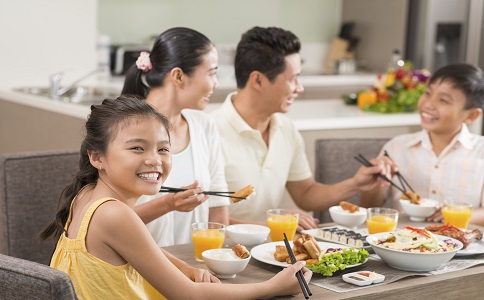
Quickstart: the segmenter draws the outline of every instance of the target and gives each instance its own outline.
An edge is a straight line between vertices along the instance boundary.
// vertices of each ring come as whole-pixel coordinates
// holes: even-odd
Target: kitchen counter
[[[313,130],[347,129],[356,128],[383,127],[402,126],[415,126],[419,124],[419,116],[415,113],[383,114],[364,112],[360,111],[356,106],[345,105],[343,101],[339,99],[315,99],[311,100],[296,100],[287,116],[292,119],[298,129],[302,131]],[[56,113],[85,120],[90,112],[90,108],[85,105],[56,101],[42,97],[24,94],[19,92],[0,90],[0,100],[6,101]],[[222,103],[209,103],[206,112],[213,111],[219,107]]]

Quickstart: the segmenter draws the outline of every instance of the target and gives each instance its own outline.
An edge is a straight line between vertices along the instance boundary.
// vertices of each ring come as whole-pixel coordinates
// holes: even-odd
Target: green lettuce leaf
[[[331,252],[323,255],[320,261],[316,263],[312,264],[308,264],[306,267],[310,269],[315,273],[321,274],[324,276],[332,276],[334,272],[340,270],[344,270],[347,266],[361,263],[365,262],[369,255],[368,251],[361,248],[357,250],[354,248],[343,248],[342,251],[335,252]]]

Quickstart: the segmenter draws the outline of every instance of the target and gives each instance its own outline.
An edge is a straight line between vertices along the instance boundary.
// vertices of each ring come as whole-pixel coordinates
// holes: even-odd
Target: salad
[[[436,253],[452,251],[456,249],[458,246],[449,239],[445,240],[440,240],[432,233],[425,229],[416,228],[409,226],[405,226],[405,229],[396,232],[391,234],[384,239],[378,240],[377,244],[386,248],[390,249],[410,252],[427,253]]]
[[[324,251],[322,251],[319,258],[318,262],[306,265],[307,268],[311,269],[314,273],[318,273],[324,276],[332,276],[334,272],[340,270],[344,270],[347,266],[359,264],[365,262],[369,256],[369,252],[364,249],[346,248],[329,248]]]

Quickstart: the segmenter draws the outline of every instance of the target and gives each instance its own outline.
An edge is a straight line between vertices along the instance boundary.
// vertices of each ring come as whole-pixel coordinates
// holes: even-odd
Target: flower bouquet
[[[413,112],[417,110],[418,101],[422,93],[426,90],[430,74],[427,70],[414,70],[409,67],[410,63],[407,62],[404,66],[394,70],[388,70],[385,77],[381,74],[377,75],[377,79],[375,85],[366,90],[360,91],[352,95],[344,95],[343,98],[348,105],[352,102],[358,104],[358,107],[364,111],[384,113]]]

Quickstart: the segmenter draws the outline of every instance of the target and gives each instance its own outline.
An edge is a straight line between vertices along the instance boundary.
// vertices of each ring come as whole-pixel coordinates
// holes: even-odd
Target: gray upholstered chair
[[[53,300],[61,299],[65,300],[78,299],[69,276],[63,272],[42,264],[5,255],[0,254],[0,299],[6,299],[10,300],[21,299],[32,299],[45,300],[49,299]]]
[[[364,156],[369,159],[376,157],[385,143],[390,139],[386,138],[347,138],[341,139],[329,138],[327,139],[320,139],[315,142],[315,180],[322,183],[329,184],[333,184],[352,177],[361,166],[359,162],[353,158],[360,153]],[[319,218],[322,223],[332,221],[328,211],[314,212],[315,217]],[[358,194],[346,200],[352,203],[359,204],[359,194]],[[321,199],[324,201],[324,194]]]
[[[59,196],[61,192],[71,181],[78,168],[79,151],[49,151],[47,152],[4,154],[0,155],[0,253],[48,265],[54,248],[52,240],[41,243],[37,240],[37,235],[54,217],[57,210]]]

